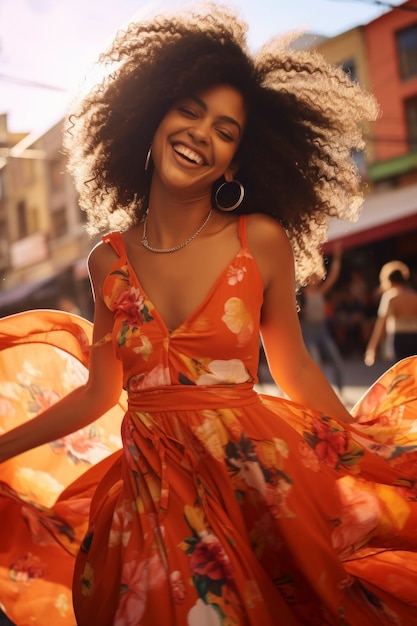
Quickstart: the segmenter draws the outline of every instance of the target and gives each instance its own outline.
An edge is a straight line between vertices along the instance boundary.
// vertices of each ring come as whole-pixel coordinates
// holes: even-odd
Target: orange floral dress
[[[67,626],[76,623],[69,607],[69,586],[73,571],[73,598],[77,626],[381,626],[417,626],[417,358],[404,359],[385,373],[354,408],[355,424],[351,426],[284,399],[259,395],[252,389],[257,380],[262,279],[246,242],[246,220],[239,218],[240,250],[194,313],[178,328],[169,331],[135,275],[118,232],[103,237],[118,255],[103,285],[106,304],[114,313],[114,329],[110,339],[123,365],[127,408],[122,419],[124,396],[111,414],[74,437],[74,446],[67,438],[26,454],[10,462],[25,468],[30,477],[17,483],[6,462],[1,502],[3,524],[0,577],[0,601],[17,625]],[[22,405],[23,396],[9,389],[10,385],[26,385],[20,394],[34,393],[34,370],[40,378],[38,396],[56,393],[58,369],[33,365],[30,328],[15,347],[10,338],[19,316],[0,322],[0,340],[6,351],[25,350],[19,370],[1,372],[0,402],[13,404],[10,415]],[[76,345],[85,346],[85,338],[76,328],[81,319],[39,311],[20,318],[26,323],[35,318],[40,326],[52,318],[57,326],[39,339],[55,346],[54,330],[74,339],[70,361],[86,362]],[[44,502],[44,493],[58,477],[51,465],[58,459],[74,465],[63,470],[63,490],[54,502]],[[115,422],[121,422],[122,448],[112,451],[116,439]],[[42,483],[35,482],[42,461]],[[104,459],[95,458],[96,450],[102,451]],[[78,467],[79,477],[70,473]]]

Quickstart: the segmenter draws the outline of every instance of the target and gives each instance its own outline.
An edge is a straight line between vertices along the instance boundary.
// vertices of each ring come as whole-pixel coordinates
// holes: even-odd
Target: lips
[[[206,164],[206,162],[202,155],[193,150],[187,146],[179,143],[175,143],[172,147],[175,152],[189,162],[201,166]]]

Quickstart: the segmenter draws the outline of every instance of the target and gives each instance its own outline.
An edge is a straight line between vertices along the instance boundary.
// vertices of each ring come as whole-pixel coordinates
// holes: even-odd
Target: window
[[[412,26],[398,32],[397,37],[398,54],[399,58],[400,73],[403,80],[406,80],[417,76],[417,24]]]
[[[27,213],[27,226],[28,234],[32,234],[40,231],[39,213],[38,209],[34,207],[31,208],[28,208]]]
[[[64,206],[59,209],[55,211],[53,211],[52,216],[52,235],[55,239],[63,236],[67,234],[68,230],[68,225],[66,207]]]
[[[349,75],[349,76],[353,82],[357,82],[358,80],[356,68],[356,64],[354,59],[350,59],[347,61],[343,62],[341,66],[344,72]]]
[[[417,96],[405,101],[405,111],[407,127],[409,147],[411,151],[417,151]]]
[[[7,221],[4,219],[0,221],[0,268],[5,268],[8,264],[8,251],[9,251],[8,247],[7,226]]]
[[[22,239],[28,235],[28,229],[26,211],[26,204],[24,200],[18,202],[17,207],[17,219],[18,239]]]

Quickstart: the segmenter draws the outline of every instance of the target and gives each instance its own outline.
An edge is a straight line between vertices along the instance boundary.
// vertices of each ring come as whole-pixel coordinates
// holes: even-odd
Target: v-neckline
[[[189,325],[194,317],[204,308],[206,304],[212,297],[228,268],[235,263],[237,258],[242,255],[246,248],[240,239],[240,247],[234,256],[220,272],[205,296],[201,302],[197,306],[186,318],[183,322],[181,322],[175,329],[170,329],[144,289],[138,276],[131,262],[127,253],[125,243],[121,233],[119,233],[123,248],[124,258],[129,268],[129,275],[133,277],[145,300],[151,305],[152,311],[166,331],[167,336],[171,337],[179,332],[184,327]]]

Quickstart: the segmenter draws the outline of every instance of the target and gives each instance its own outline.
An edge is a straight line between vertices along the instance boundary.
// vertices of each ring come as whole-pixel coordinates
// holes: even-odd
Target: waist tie
[[[192,385],[177,385],[156,387],[135,392],[128,391],[128,409],[132,411],[167,411],[213,409],[244,406],[258,402],[258,395],[250,382],[231,385],[208,385],[204,386]]]

